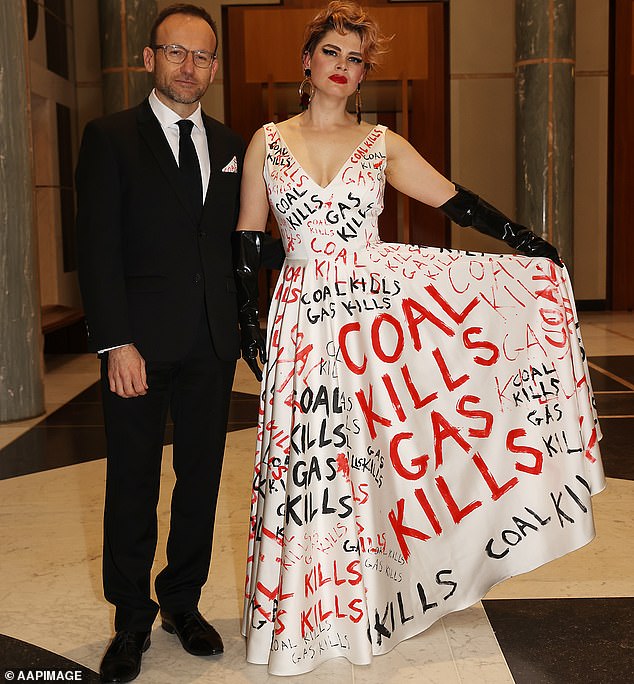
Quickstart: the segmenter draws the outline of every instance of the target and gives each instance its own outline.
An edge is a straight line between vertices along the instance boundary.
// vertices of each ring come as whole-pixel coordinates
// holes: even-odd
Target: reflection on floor
[[[582,315],[582,327],[604,438],[601,444],[609,487],[594,499],[598,537],[587,547],[525,575],[518,576],[495,587],[483,602],[441,620],[425,633],[402,644],[367,667],[356,667],[343,660],[334,660],[300,679],[303,684],[320,682],[401,684],[407,682],[561,684],[574,681],[593,683],[634,681],[634,555],[632,551],[634,498],[634,314],[594,313]],[[0,649],[0,679],[7,670],[40,671],[76,672],[75,681],[94,682],[102,652],[111,635],[112,611],[101,594],[101,519],[105,462],[96,360],[91,356],[47,358],[46,390],[47,414],[42,418],[0,426],[0,501],[2,560],[0,567]],[[258,389],[247,368],[241,365],[235,381],[210,580],[202,593],[201,608],[223,635],[227,652],[220,658],[196,658],[185,653],[174,637],[155,627],[139,681],[151,684],[205,682],[235,684],[276,680],[261,667],[246,665],[239,627]],[[167,429],[162,492],[159,508],[160,536],[156,567],[162,566],[171,484],[171,432]]]

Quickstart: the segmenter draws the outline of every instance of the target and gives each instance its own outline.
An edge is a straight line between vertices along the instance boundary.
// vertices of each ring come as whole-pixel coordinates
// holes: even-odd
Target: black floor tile
[[[627,392],[594,393],[598,412],[600,418],[606,416],[630,416],[634,417],[634,391]]]
[[[248,402],[249,404],[255,400],[256,408],[259,402],[259,396],[255,394],[233,391],[232,394],[232,403]]]
[[[252,425],[257,425],[258,413],[258,408],[259,402],[257,397],[253,397],[251,401],[232,401],[229,413],[229,422],[244,423],[246,422]]]
[[[606,476],[634,481],[634,458],[632,454],[632,444],[634,440],[634,418],[604,418],[600,420],[600,425],[603,435],[600,445],[603,463]]]
[[[95,383],[82,392],[72,399],[70,403],[101,403],[101,391],[99,382],[95,382]]]
[[[594,392],[606,391],[610,392],[615,391],[622,391],[630,389],[621,382],[619,382],[601,372],[600,371],[590,367],[589,370],[591,384]],[[590,361],[594,361],[594,359],[590,359]]]
[[[81,426],[50,428],[36,426],[0,450],[0,480],[67,466],[99,459],[105,457],[105,438],[103,427],[85,427]]]
[[[103,425],[103,416],[101,402],[82,402],[72,401],[59,408],[38,424],[38,427],[79,426],[99,426]]]
[[[570,684],[577,682],[584,684],[617,684],[634,681],[634,598],[609,598],[605,599],[564,599],[484,600],[483,604],[496,636],[516,684]]]
[[[625,380],[631,384],[634,384],[634,356],[629,355],[627,356],[593,356],[589,358],[592,363],[602,369],[604,369],[616,376]],[[591,377],[594,388],[594,374]],[[598,387],[594,389],[600,389]]]
[[[0,681],[80,681],[86,684],[98,684],[100,680],[98,674],[87,668],[59,655],[36,646],[5,635],[0,635]],[[79,676],[74,673],[80,672]]]

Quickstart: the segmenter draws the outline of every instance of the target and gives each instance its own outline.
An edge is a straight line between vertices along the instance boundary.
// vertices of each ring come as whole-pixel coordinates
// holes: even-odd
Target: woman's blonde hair
[[[328,6],[318,13],[306,27],[302,51],[302,56],[306,53],[313,54],[318,43],[328,31],[333,30],[342,35],[349,32],[354,32],[359,35],[361,42],[361,53],[367,71],[377,66],[379,56],[387,51],[386,45],[389,39],[381,34],[377,23],[362,6],[350,0],[333,0]]]

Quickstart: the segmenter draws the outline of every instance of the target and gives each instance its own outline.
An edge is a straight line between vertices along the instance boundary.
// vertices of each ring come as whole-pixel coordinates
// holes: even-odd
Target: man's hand
[[[110,390],[122,398],[131,398],[146,395],[148,387],[146,376],[145,362],[133,343],[108,351],[108,377]]]

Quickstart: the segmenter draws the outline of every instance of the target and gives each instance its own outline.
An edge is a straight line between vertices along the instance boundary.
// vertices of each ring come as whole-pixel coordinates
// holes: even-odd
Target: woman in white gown
[[[264,363],[253,493],[243,624],[249,662],[267,664],[271,674],[291,675],[309,671],[328,658],[342,656],[363,665],[447,614],[473,604],[500,580],[530,570],[589,542],[594,534],[590,497],[605,486],[598,447],[600,435],[569,279],[554,247],[437,172],[400,135],[346,113],[346,105],[383,48],[377,25],[362,8],[350,2],[333,2],[308,25],[303,57],[311,98],[307,111],[280,124],[269,123],[254,135],[245,158],[236,258],[244,357],[258,375],[258,355]],[[439,208],[455,221],[504,240],[521,255],[476,254],[380,241],[378,226],[385,181],[414,199]],[[257,279],[269,206],[277,219],[287,255],[273,296],[265,344],[258,325]]]

